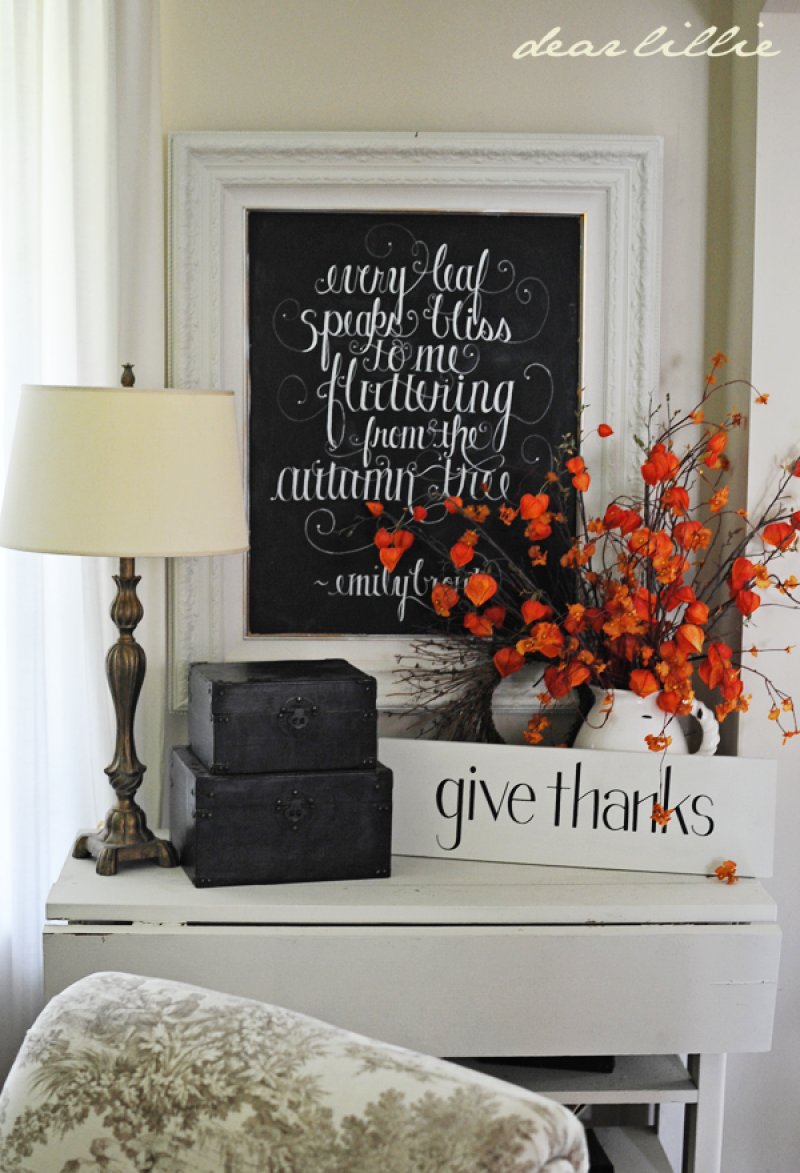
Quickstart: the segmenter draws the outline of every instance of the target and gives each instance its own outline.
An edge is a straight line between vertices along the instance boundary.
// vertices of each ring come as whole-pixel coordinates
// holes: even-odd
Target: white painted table
[[[614,1075],[579,1074],[518,1067],[507,1074],[568,1103],[680,1103],[687,1106],[686,1173],[719,1173],[726,1053],[770,1049],[780,945],[774,902],[755,879],[731,886],[699,877],[394,857],[391,879],[195,890],[182,870],[130,864],[113,877],[98,877],[91,862],[69,859],[50,893],[44,935],[45,985],[48,998],[88,972],[118,969],[190,982],[291,1007],[339,1025],[444,1057],[507,1057],[526,1056],[619,1055]],[[653,1136],[633,1131],[609,1140],[617,1155],[619,1173],[669,1170]],[[674,1057],[689,1054],[688,1069]]]

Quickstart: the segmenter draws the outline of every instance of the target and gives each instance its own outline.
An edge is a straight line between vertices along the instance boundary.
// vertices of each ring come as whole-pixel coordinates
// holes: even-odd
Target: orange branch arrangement
[[[745,422],[741,412],[732,411],[718,424],[705,419],[709,398],[725,385],[716,378],[726,356],[716,354],[701,399],[691,411],[671,411],[660,426],[661,408],[651,412],[646,439],[636,439],[642,451],[640,491],[614,499],[599,516],[588,515],[585,498],[592,477],[575,438],[565,438],[538,490],[494,509],[455,497],[406,506],[397,518],[380,502],[366,502],[376,522],[375,544],[381,564],[390,574],[417,540],[441,558],[442,570],[430,591],[430,604],[449,632],[480,642],[492,667],[492,684],[519,671],[529,660],[544,662],[543,687],[525,736],[532,745],[541,741],[549,724],[546,708],[585,684],[605,688],[610,708],[615,689],[627,688],[642,697],[656,693],[664,728],[647,738],[648,748],[661,753],[669,743],[669,722],[689,713],[699,682],[714,700],[718,721],[749,708],[742,672],[758,678],[769,693],[770,717],[786,740],[799,734],[793,700],[756,666],[744,663],[723,637],[735,618],[747,621],[761,605],[800,607],[797,578],[778,574],[780,556],[797,546],[800,512],[790,510],[787,491],[793,478],[800,478],[800,460],[782,466],[768,500],[756,519],[730,507],[728,435]],[[506,527],[522,527],[524,557],[512,556],[501,539]],[[602,423],[596,431],[604,442],[613,443],[613,429]],[[745,653],[751,660],[766,650],[788,652],[792,649],[752,649]],[[751,388],[756,405],[768,402]]]

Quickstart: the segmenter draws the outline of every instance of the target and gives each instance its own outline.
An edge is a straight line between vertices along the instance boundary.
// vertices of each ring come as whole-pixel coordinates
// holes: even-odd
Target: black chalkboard
[[[578,215],[249,211],[248,216],[249,438],[249,494],[251,537],[248,577],[248,633],[411,634],[442,629],[428,605],[431,579],[442,575],[443,567],[415,545],[390,576],[381,570],[372,541],[374,524],[351,524],[367,517],[364,501],[379,500],[394,512],[443,493],[493,505],[539,487],[561,437],[575,430],[579,375],[582,220]]]

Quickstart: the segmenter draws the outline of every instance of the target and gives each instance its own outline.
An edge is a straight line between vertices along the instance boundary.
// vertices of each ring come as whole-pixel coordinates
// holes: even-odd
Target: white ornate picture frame
[[[658,381],[662,143],[655,137],[404,133],[197,133],[174,134],[170,139],[169,286],[169,381],[172,386],[234,389],[246,461],[247,317],[246,218],[250,209],[349,210],[578,214],[584,218],[583,303],[581,366],[586,432],[606,420],[619,438],[613,450],[588,442],[584,450],[598,500],[606,500],[625,490],[638,466],[634,435]],[[188,665],[197,660],[314,658],[340,655],[379,678],[379,705],[385,701],[397,653],[407,648],[408,640],[382,636],[294,637],[245,635],[245,556],[176,560],[170,576],[170,703],[176,711],[186,707]]]

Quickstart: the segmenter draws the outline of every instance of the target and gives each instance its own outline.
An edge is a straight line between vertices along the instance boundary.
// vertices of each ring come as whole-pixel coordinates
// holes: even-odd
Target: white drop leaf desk
[[[48,998],[91,971],[116,969],[190,982],[290,1007],[351,1029],[442,1057],[507,1059],[509,1067],[489,1068],[570,1104],[682,1104],[686,1106],[685,1173],[719,1173],[726,1053],[767,1051],[771,1044],[780,944],[774,902],[757,880],[745,879],[732,886],[705,877],[395,857],[389,879],[195,890],[183,870],[131,864],[113,878],[97,876],[91,862],[69,859],[49,895],[44,936],[45,984]],[[665,1173],[671,1168],[652,1133],[633,1129],[606,1138],[618,1173]],[[619,1058],[613,1075],[514,1066],[515,1057],[615,1055]]]

